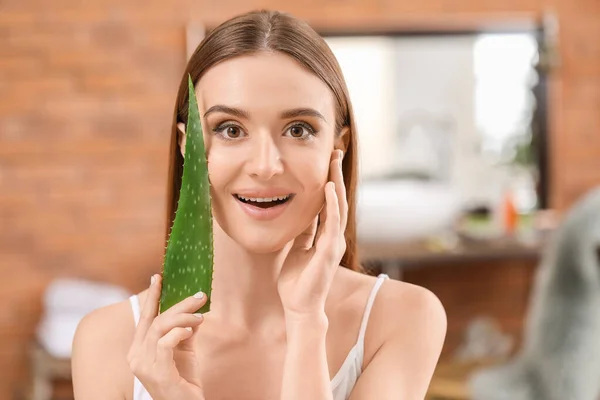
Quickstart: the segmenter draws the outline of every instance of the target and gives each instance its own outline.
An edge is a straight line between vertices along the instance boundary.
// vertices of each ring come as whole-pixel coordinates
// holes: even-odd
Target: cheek
[[[235,162],[231,161],[237,159],[232,152],[220,147],[218,143],[213,143],[211,138],[207,138],[205,141],[207,152],[208,170],[210,182],[213,187],[219,190],[222,190],[224,186],[231,178],[235,173],[236,167]]]
[[[229,199],[228,185],[235,174],[235,165],[232,164],[231,159],[219,152],[211,152],[208,156],[208,171],[211,188],[211,194],[213,205],[213,211],[219,213],[223,208],[223,203]]]
[[[304,157],[298,157],[296,162],[293,162],[296,166],[295,170],[299,179],[303,184],[304,189],[309,192],[320,190],[322,190],[328,180],[329,174],[329,167],[330,155],[319,152],[318,154],[307,155]]]
[[[301,162],[297,162],[296,176],[302,187],[302,192],[296,203],[294,217],[299,223],[298,228],[303,230],[318,213],[325,201],[324,187],[328,180],[329,172],[329,163],[330,157],[325,154],[320,154],[313,157],[304,157]]]

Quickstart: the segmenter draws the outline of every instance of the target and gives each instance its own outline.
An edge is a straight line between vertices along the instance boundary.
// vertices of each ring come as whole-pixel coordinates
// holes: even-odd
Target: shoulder
[[[447,325],[447,319],[444,307],[438,297],[431,291],[423,287],[400,281],[389,279],[382,286],[378,295],[379,299],[376,311],[374,305],[374,312],[382,328],[383,339],[393,340],[400,336],[407,338],[420,338],[420,340],[431,340],[431,344],[440,346],[445,337]]]
[[[444,337],[447,323],[445,310],[439,298],[432,292],[426,288],[405,282],[391,279],[385,279],[375,297],[369,321],[369,330],[373,337],[385,338],[399,331],[414,330],[421,328]],[[344,296],[351,297],[353,293],[359,298],[363,299],[373,290],[377,277],[348,270],[344,268],[340,272],[340,286],[344,286]]]
[[[364,343],[363,371],[352,393],[351,400],[358,400],[377,398],[383,400],[401,398],[411,399],[424,398],[442,349],[446,334],[447,321],[444,307],[436,295],[427,289],[416,285],[387,278],[382,284],[374,300],[368,320]],[[364,299],[372,290],[376,281],[375,277],[352,272],[343,274],[343,280],[351,298],[357,292]]]
[[[132,385],[133,376],[127,362],[127,353],[133,337],[135,326],[129,299],[118,303],[97,309],[86,315],[79,323],[74,337],[72,351],[72,363],[73,385],[75,398],[96,399],[122,399],[131,397],[126,390]]]
[[[392,279],[385,279],[375,297],[369,319],[368,330],[368,339],[380,345],[390,340],[398,340],[398,336],[409,339],[410,335],[419,338],[429,337],[434,344],[443,342],[446,332],[447,322],[445,310],[439,298],[432,292],[426,288],[405,282]],[[356,277],[358,291],[369,294],[376,283],[377,277],[352,272]]]
[[[428,387],[441,353],[446,334],[447,324],[445,309],[437,296],[428,289],[409,283],[388,279],[382,285],[374,303],[365,339],[365,350],[364,379],[357,392],[363,392],[367,399],[376,382],[386,383],[376,390],[380,399],[395,398],[392,394],[402,394],[401,398],[423,398]],[[362,400],[362,395],[355,397]]]
[[[384,280],[375,297],[367,327],[366,341],[373,345],[381,346],[384,342],[402,337],[408,338],[411,334],[417,337],[429,336],[433,343],[443,342],[446,332],[447,323],[445,310],[439,298],[432,292],[426,288],[405,282],[391,279]],[[342,288],[338,297],[346,299],[348,304],[355,309],[362,307],[377,281],[377,277],[356,272],[344,268],[339,271],[337,286]]]

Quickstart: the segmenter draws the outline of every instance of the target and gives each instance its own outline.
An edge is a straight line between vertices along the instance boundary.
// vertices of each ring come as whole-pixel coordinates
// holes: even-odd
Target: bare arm
[[[323,400],[333,400],[328,367],[326,349],[326,336],[328,325],[327,317],[323,314],[304,320],[286,324],[287,340],[288,344],[284,363],[281,396],[281,400],[302,400],[306,399]]]
[[[387,312],[387,321],[392,321],[393,327],[386,336],[385,340],[361,375],[351,395],[349,400],[368,400],[372,399],[385,400],[420,400],[424,399],[441,352],[446,332],[446,314],[437,297],[427,290],[421,288],[417,290],[413,289],[409,299],[401,298],[386,304]],[[393,314],[393,307],[399,305],[398,301],[405,302],[407,311],[407,318],[393,319],[399,314]]]
[[[123,304],[117,304],[94,311],[86,316],[79,324],[73,341],[72,360],[72,375],[74,395],[75,400],[125,400],[124,385],[128,380],[133,386],[133,375],[127,368],[126,359],[127,333],[130,337],[133,332],[125,332],[118,320],[123,321],[124,313]]]

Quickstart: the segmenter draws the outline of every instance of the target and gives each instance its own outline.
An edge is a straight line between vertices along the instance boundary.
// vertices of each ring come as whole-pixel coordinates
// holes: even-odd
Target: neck
[[[284,260],[291,246],[291,242],[282,249],[274,253],[262,254],[251,253],[227,235],[213,219],[214,235],[214,264],[212,292],[211,313],[217,318],[230,323],[234,320],[236,326],[240,328],[254,331],[263,329],[270,330],[274,326],[281,326],[284,321],[283,309],[277,289],[277,280]]]

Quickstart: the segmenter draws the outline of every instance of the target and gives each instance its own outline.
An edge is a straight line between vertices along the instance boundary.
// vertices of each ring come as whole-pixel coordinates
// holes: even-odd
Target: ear
[[[185,151],[186,139],[185,130],[186,128],[184,123],[180,122],[178,124],[177,122],[178,134],[178,142],[182,156],[185,157]]]
[[[334,148],[335,150],[339,149],[340,150],[345,154],[349,145],[350,139],[350,128],[348,127],[344,127],[340,133],[340,134],[336,136],[334,143]]]

